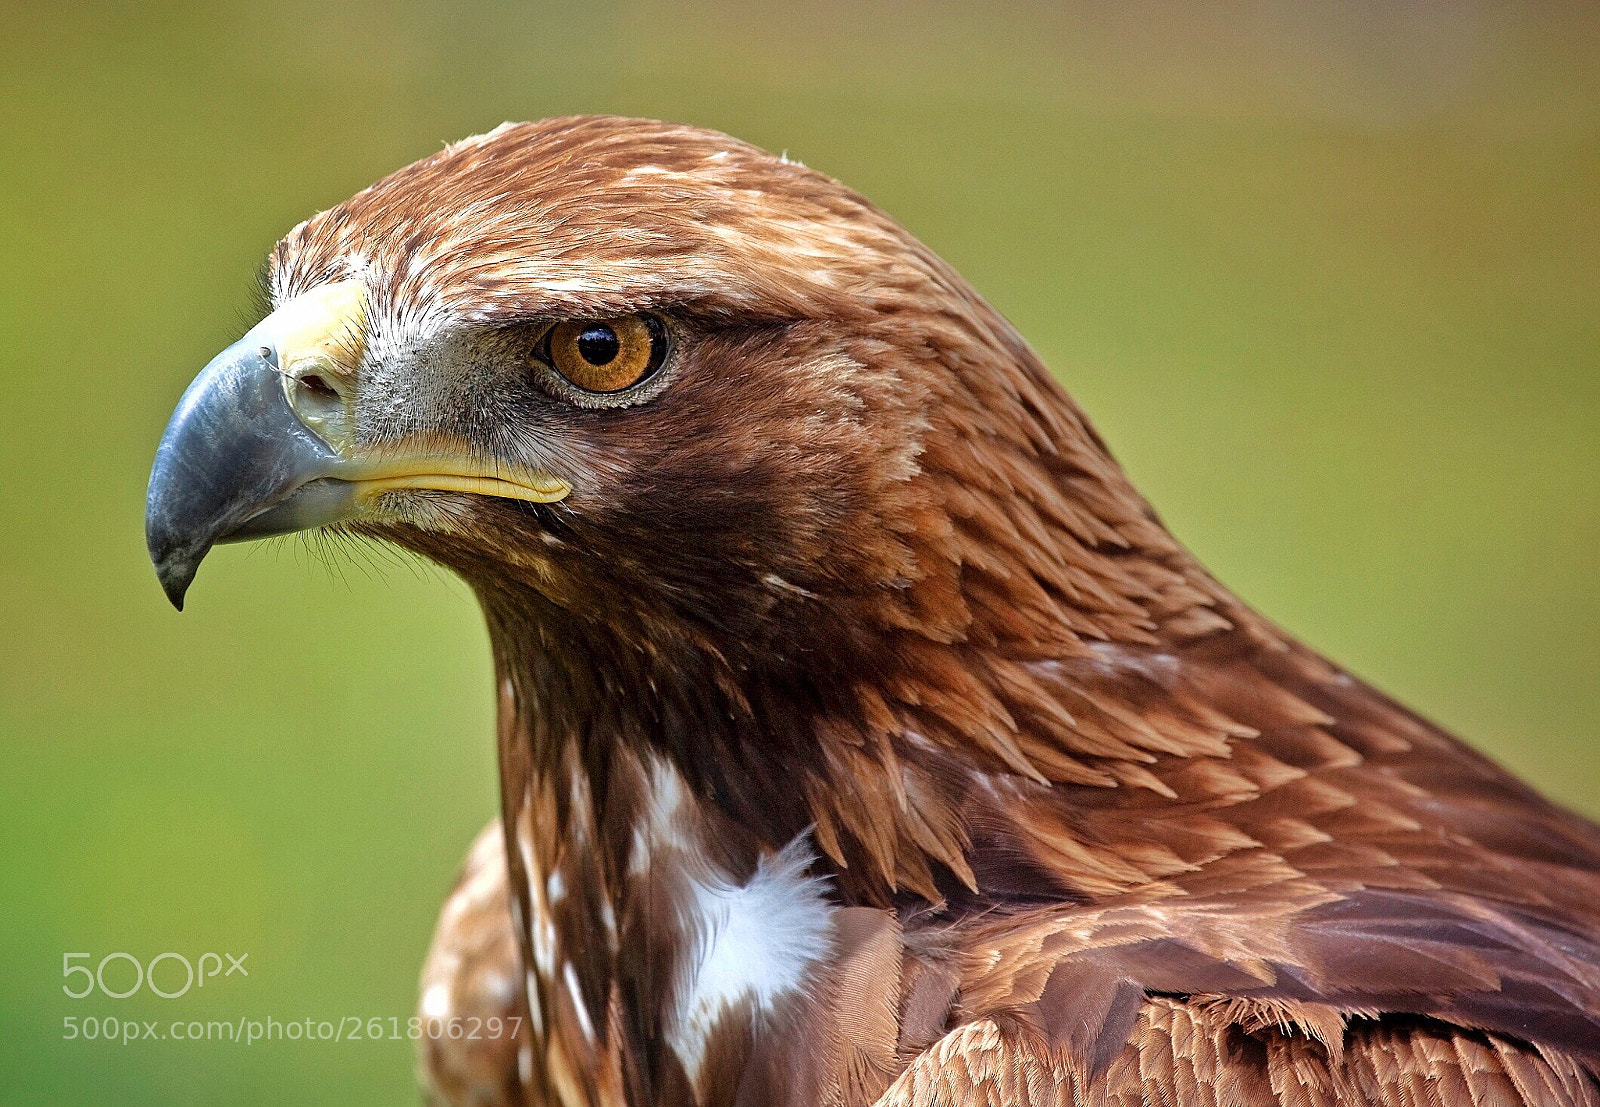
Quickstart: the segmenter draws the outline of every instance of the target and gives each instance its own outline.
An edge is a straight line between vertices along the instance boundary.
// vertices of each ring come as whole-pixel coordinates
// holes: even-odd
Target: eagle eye
[[[587,392],[610,393],[621,391],[641,382],[660,368],[668,353],[668,335],[666,327],[657,317],[647,314],[634,314],[615,318],[569,320],[558,323],[547,332],[541,351],[547,361],[571,384]]]

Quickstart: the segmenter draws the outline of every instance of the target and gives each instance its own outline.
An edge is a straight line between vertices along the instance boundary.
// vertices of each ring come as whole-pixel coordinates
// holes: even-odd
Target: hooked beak
[[[375,496],[397,488],[432,489],[543,502],[559,501],[571,490],[564,481],[544,473],[508,473],[503,468],[433,450],[391,446],[381,451],[361,447],[357,433],[357,370],[365,344],[365,292],[359,280],[329,283],[288,301],[212,360],[185,391],[158,446],[147,495],[146,534],[150,557],[166,595],[178,610],[201,562],[214,544],[285,534],[360,517]]]

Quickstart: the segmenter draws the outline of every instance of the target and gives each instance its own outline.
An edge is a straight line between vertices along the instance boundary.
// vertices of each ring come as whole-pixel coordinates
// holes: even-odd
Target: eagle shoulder
[[[430,1106],[470,1103],[480,1107],[523,1107],[528,1104],[518,1055],[530,1047],[532,1033],[516,935],[511,919],[503,833],[497,818],[477,836],[441,912],[421,975],[418,1011],[418,1072]]]

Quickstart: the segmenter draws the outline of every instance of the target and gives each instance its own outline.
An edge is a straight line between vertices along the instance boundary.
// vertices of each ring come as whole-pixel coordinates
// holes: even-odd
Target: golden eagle
[[[716,133],[657,122],[587,116],[500,127],[405,168],[289,232],[270,256],[271,314],[206,368],[184,397],[158,450],[147,503],[150,554],[177,604],[212,543],[324,526],[397,544],[458,573],[482,601],[497,670],[503,825],[482,839],[444,916],[425,978],[424,1014],[520,1017],[514,1037],[431,1042],[424,1053],[434,1096],[461,1103],[1042,1107],[1046,1105],[1600,1104],[1600,832],[1269,624],[1216,582],[1172,538],[1020,335],[951,269],[873,205],[828,177]]]

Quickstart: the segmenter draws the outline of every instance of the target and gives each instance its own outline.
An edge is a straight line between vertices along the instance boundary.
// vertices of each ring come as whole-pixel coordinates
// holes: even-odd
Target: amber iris
[[[667,333],[661,322],[653,316],[637,314],[609,319],[568,320],[557,324],[548,332],[544,348],[549,361],[572,385],[590,392],[617,392],[637,384],[659,368],[667,351]]]

